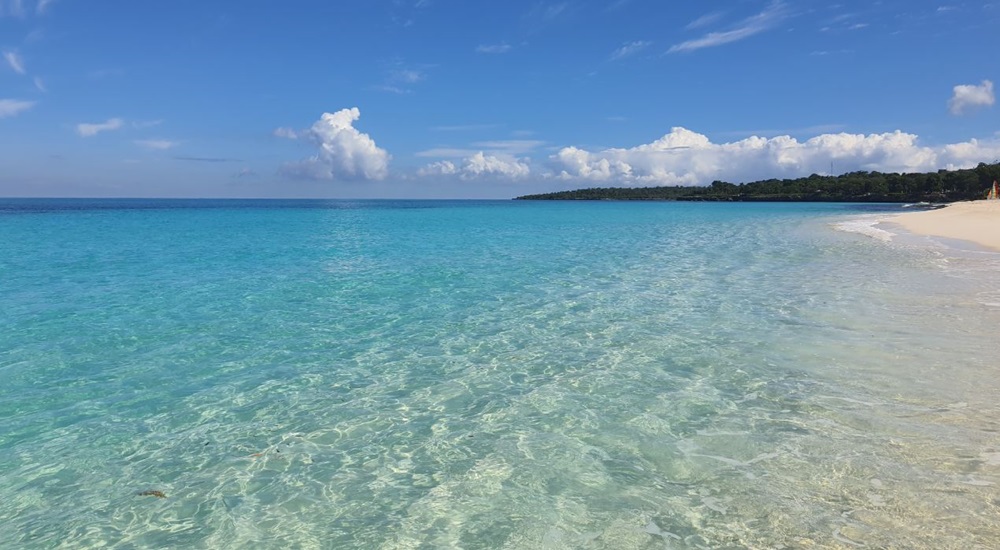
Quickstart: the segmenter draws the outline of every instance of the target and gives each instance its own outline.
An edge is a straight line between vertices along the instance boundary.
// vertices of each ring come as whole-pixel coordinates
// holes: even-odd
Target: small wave
[[[834,223],[833,226],[836,230],[847,232],[861,234],[882,241],[887,242],[891,241],[895,234],[876,227],[884,219],[880,218],[859,218]]]

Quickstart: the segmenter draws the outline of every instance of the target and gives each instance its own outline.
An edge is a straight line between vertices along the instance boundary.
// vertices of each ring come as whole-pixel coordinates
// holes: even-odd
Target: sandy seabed
[[[938,210],[905,213],[888,220],[899,225],[908,231],[916,234],[968,241],[1000,252],[1000,200],[981,200],[977,201],[954,203]]]

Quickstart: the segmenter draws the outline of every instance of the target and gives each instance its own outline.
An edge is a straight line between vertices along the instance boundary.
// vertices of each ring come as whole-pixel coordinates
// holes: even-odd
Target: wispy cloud
[[[401,95],[412,93],[412,86],[425,80],[429,77],[422,66],[415,67],[406,65],[401,61],[397,60],[390,63],[383,82],[377,85],[371,86],[372,90],[398,94]]]
[[[953,87],[953,95],[948,104],[950,112],[954,115],[960,115],[972,109],[991,106],[995,104],[994,86],[991,80],[983,80],[980,85],[958,85]]]
[[[394,82],[399,82],[407,84],[413,84],[421,81],[426,78],[426,74],[420,70],[412,69],[398,69],[400,70],[395,70],[390,73],[390,80]]]
[[[438,147],[416,152],[413,156],[427,158],[457,158],[469,156],[475,154],[478,150],[469,148],[445,147]]]
[[[833,55],[850,54],[855,52],[855,50],[847,49],[843,49],[839,50],[832,50],[834,51],[826,50],[819,50],[813,51],[808,55],[815,56],[826,56]]]
[[[159,125],[163,123],[163,119],[155,119],[157,120],[135,121],[131,122],[131,126],[136,129],[142,129],[154,127]]]
[[[179,142],[162,139],[146,139],[144,140],[135,140],[134,143],[144,148],[151,150],[167,150],[177,146]]]
[[[529,33],[535,33],[539,32],[569,12],[570,2],[538,2],[522,16],[522,24],[525,30]]]
[[[371,88],[376,91],[380,91],[385,92],[401,95],[412,93],[412,90],[399,87],[393,85],[383,84],[381,85],[376,85]]]
[[[499,44],[493,44],[491,45],[481,44],[477,46],[475,51],[478,53],[491,54],[501,54],[509,52],[513,47],[506,43],[501,43]]]
[[[241,162],[239,159],[235,159],[215,157],[180,156],[175,156],[171,159],[181,161],[199,162],[214,163]]]
[[[482,150],[513,155],[525,154],[545,144],[546,141],[536,140],[511,139],[513,140],[495,140],[474,142],[472,145]]]
[[[43,15],[47,12],[49,7],[55,0],[39,0],[36,6],[36,13],[39,15]]]
[[[2,55],[11,69],[20,74],[26,74],[26,68],[25,70],[23,59],[17,51],[4,51]]]
[[[688,30],[694,30],[708,26],[717,22],[725,16],[725,12],[720,11],[716,11],[705,14],[694,20],[684,27]]]
[[[101,132],[106,131],[119,130],[123,125],[123,120],[119,118],[112,118],[102,123],[81,123],[77,125],[76,130],[79,135],[83,137],[91,137]]]
[[[649,41],[633,41],[624,44],[613,52],[609,58],[613,61],[622,59],[633,55],[649,47],[653,43]]]
[[[699,38],[683,42],[672,46],[667,53],[690,52],[704,48],[724,45],[742,40],[771,29],[788,16],[788,8],[783,2],[775,1],[763,11],[740,22],[730,30],[718,32],[711,32]]]
[[[35,86],[40,92],[47,93],[48,91],[43,81],[40,77],[36,77],[32,80]]]
[[[249,168],[243,168],[231,176],[236,179],[256,178],[258,175],[256,172]]]
[[[0,0],[0,17],[7,16],[22,18],[25,16],[26,11],[22,0],[8,0],[5,2]]]
[[[36,103],[35,101],[31,101],[8,99],[0,99],[0,118],[13,117],[33,107]]]
[[[503,125],[494,123],[492,124],[478,124],[434,126],[430,128],[430,130],[440,132],[456,132],[469,131],[493,129]]]
[[[550,3],[544,2],[540,2],[533,7],[526,15],[528,19],[533,20],[548,21],[556,18],[565,11],[569,4],[568,2]]]
[[[510,140],[494,140],[473,142],[467,147],[439,147],[417,152],[413,155],[417,157],[444,158],[462,158],[472,156],[479,152],[485,152],[489,154],[503,156],[512,156],[526,154],[545,144],[545,141],[535,140],[514,139]]]

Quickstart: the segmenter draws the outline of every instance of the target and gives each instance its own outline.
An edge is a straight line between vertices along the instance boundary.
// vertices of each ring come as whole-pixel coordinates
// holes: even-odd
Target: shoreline
[[[1000,200],[980,200],[976,201],[952,203],[941,209],[900,214],[887,219],[884,221],[897,224],[909,232],[918,235],[960,240],[974,243],[996,252],[1000,252]]]

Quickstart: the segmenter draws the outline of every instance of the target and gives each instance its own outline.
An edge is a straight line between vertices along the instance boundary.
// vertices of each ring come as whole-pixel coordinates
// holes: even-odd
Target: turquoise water
[[[873,224],[883,214],[848,205],[330,201],[1,201],[0,216],[0,542],[10,548],[855,548],[988,548],[1000,545],[1000,254],[880,232]]]

